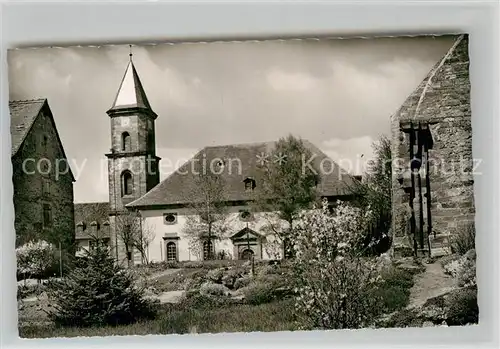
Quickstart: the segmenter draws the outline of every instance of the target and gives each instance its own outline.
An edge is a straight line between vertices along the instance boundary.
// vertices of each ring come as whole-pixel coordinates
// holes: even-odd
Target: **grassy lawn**
[[[85,336],[135,335],[160,334],[183,334],[188,333],[195,328],[198,333],[244,332],[261,331],[281,331],[296,330],[297,326],[294,320],[294,305],[293,300],[289,299],[255,306],[247,305],[231,305],[221,308],[209,308],[203,307],[195,308],[188,306],[183,307],[175,305],[165,307],[157,319],[152,321],[142,322],[125,326],[93,328],[57,328],[51,325],[43,326],[29,325],[20,327],[19,331],[22,338],[30,338],[70,337]]]
[[[283,283],[274,283],[283,279],[281,272],[286,269],[279,268],[272,274],[265,274],[257,277],[258,281],[246,296],[245,304],[240,304],[226,300],[216,300],[204,297],[188,298],[178,304],[166,304],[158,305],[159,314],[155,320],[145,321],[130,325],[87,328],[59,328],[50,324],[37,323],[33,321],[40,321],[39,311],[31,313],[29,307],[20,313],[20,337],[27,338],[70,337],[85,336],[134,335],[161,334],[182,334],[195,332],[199,333],[288,331],[300,329],[296,318],[293,298],[272,297],[274,288]],[[378,297],[381,301],[378,308],[379,315],[391,313],[404,308],[408,305],[414,274],[400,268],[390,267],[382,273],[384,281],[380,288],[376,289],[374,296]],[[186,287],[186,283],[196,278],[204,277],[208,272],[207,268],[197,268],[193,266],[160,277],[154,280],[151,285],[158,291],[163,292],[181,290]]]

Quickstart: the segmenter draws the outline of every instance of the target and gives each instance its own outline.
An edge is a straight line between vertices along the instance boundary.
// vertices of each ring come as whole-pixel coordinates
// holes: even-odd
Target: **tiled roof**
[[[16,154],[30,130],[41,110],[47,99],[41,98],[43,99],[19,100],[9,101],[9,105],[11,120],[11,124],[10,128],[12,144],[11,149],[11,157]]]
[[[9,101],[9,105],[11,120],[11,128],[10,126],[12,144],[11,149],[11,155],[12,157],[17,154],[23,143],[33,126],[37,118],[37,116],[41,114],[42,109],[44,109],[48,116],[56,135],[60,150],[64,159],[67,159],[54,119],[46,98],[39,98],[41,99],[23,100],[15,100]],[[69,173],[73,181],[75,181],[75,179],[70,165],[68,161]]]
[[[95,202],[91,203],[78,203],[74,204],[74,210],[75,228],[78,224],[83,223],[85,228],[82,235],[77,228],[76,231],[76,239],[88,238],[91,225],[92,222],[96,222],[100,225],[101,230],[105,222],[108,222],[108,218],[110,209],[110,206],[108,202]]]
[[[275,148],[275,141],[259,143],[205,147],[176,171],[142,197],[130,203],[126,207],[140,207],[178,205],[189,204],[189,199],[186,194],[195,191],[197,175],[192,173],[193,161],[198,164],[205,160],[208,165],[214,159],[221,158],[226,160],[228,169],[223,171],[224,189],[222,196],[223,200],[230,202],[251,200],[253,194],[245,191],[244,180],[249,177],[255,179],[256,183],[255,192],[259,187],[259,173],[258,166],[259,156],[270,153]],[[352,184],[355,179],[344,171],[325,154],[315,146],[307,140],[303,140],[304,144],[312,154],[316,156],[312,162],[318,169],[323,160],[323,169],[320,173],[321,180],[318,189],[321,196],[336,196],[349,194],[346,185]],[[239,158],[241,171],[238,171],[238,163],[230,160]]]

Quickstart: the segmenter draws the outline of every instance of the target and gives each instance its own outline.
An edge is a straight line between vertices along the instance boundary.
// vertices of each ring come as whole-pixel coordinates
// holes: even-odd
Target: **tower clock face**
[[[130,123],[130,119],[128,118],[122,118],[121,121],[121,126],[126,127],[128,127]]]

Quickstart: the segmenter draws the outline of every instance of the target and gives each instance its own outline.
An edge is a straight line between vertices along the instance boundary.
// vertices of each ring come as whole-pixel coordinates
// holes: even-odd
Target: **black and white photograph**
[[[474,180],[481,162],[473,157],[469,69],[469,38],[468,34],[378,37],[258,40],[22,48],[8,50],[9,95],[19,336],[33,338],[328,330],[339,329],[469,326],[478,324]]]

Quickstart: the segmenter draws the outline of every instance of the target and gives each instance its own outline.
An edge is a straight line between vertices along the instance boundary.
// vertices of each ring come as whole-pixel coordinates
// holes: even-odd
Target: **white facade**
[[[255,259],[277,259],[282,257],[282,247],[274,235],[268,233],[267,227],[271,224],[275,226],[280,224],[275,215],[270,213],[253,213],[251,219],[245,220],[241,218],[241,212],[249,209],[243,206],[234,206],[229,208],[226,222],[227,232],[224,238],[215,240],[213,250],[216,256],[223,250],[226,259],[244,259],[245,254],[249,247]],[[140,211],[143,221],[143,231],[149,230],[153,238],[148,248],[148,261],[157,262],[170,260],[185,261],[196,261],[203,260],[203,246],[193,246],[191,236],[184,230],[186,226],[190,212],[185,207],[176,209],[152,210],[144,210]],[[170,216],[166,219],[169,214],[176,216],[174,221]],[[191,219],[200,219],[195,216],[191,216]],[[240,236],[233,236],[240,232]],[[175,246],[175,259],[174,256],[174,244]]]

